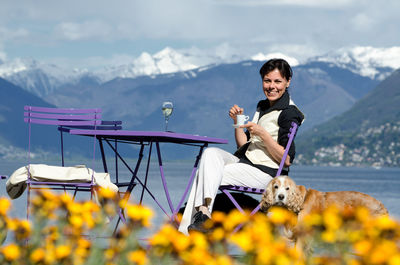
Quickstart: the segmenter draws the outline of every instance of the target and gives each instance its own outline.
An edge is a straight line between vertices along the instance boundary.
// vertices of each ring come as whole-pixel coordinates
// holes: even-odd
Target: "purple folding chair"
[[[24,120],[28,125],[28,178],[26,182],[27,186],[27,218],[29,218],[30,192],[34,189],[38,189],[49,188],[55,190],[74,190],[74,198],[78,191],[90,192],[92,199],[94,190],[94,176],[92,173],[92,178],[90,182],[75,182],[41,181],[33,180],[29,171],[30,165],[32,134],[32,124],[51,125],[57,126],[61,133],[61,142],[62,166],[64,166],[63,143],[62,132],[69,128],[86,127],[96,129],[101,126],[101,109],[84,109],[62,108],[48,108],[44,107],[24,106]],[[96,135],[93,136],[93,165],[94,167],[95,155]]]
[[[61,154],[62,162],[62,166],[64,166],[64,144],[63,133],[69,133],[73,129],[94,130],[92,129],[99,130],[122,130],[122,121],[117,121],[101,120],[100,125],[61,125],[57,127],[60,132]],[[129,186],[130,182],[122,182],[119,180],[118,161],[118,157],[116,151],[114,155],[115,165],[115,180],[112,181],[118,188],[125,187]],[[103,144],[103,142],[99,140],[99,145],[103,162],[104,172],[109,172],[108,170]],[[118,150],[118,144],[117,140],[114,140],[112,149]],[[111,145],[111,142],[106,142]],[[119,193],[125,193],[120,191],[119,191]]]
[[[263,194],[265,190],[263,189],[248,187],[243,186],[227,185],[221,185],[219,188],[220,191],[227,195],[227,196],[238,210],[243,213],[245,213],[243,209],[231,194],[229,191],[243,192],[246,193],[257,194],[261,195]],[[298,126],[294,121],[293,123],[292,121],[289,135],[289,139],[285,148],[285,150],[278,170],[276,176],[277,176],[281,175],[284,164],[288,154],[289,150],[297,131],[298,127]],[[259,204],[251,213],[251,215],[253,215],[257,212],[258,212],[261,206],[261,204]],[[234,231],[236,231],[242,226],[240,226]]]

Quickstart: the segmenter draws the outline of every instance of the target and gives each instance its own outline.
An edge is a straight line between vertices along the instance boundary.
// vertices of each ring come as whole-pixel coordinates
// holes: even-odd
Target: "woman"
[[[264,64],[260,70],[263,92],[267,99],[259,101],[252,121],[235,129],[235,138],[239,150],[233,155],[219,148],[212,147],[205,150],[202,156],[183,216],[179,230],[187,235],[188,230],[202,230],[202,223],[211,217],[212,206],[220,185],[236,185],[260,188],[265,188],[271,179],[275,176],[284,153],[284,148],[287,144],[289,130],[293,121],[300,125],[305,117],[294,104],[287,90],[291,82],[292,70],[288,63],[282,59],[271,59]],[[295,155],[295,148],[293,142],[285,162],[285,168],[282,174],[287,174]],[[244,109],[235,104],[229,111],[229,115],[236,125],[236,115],[244,113]]]

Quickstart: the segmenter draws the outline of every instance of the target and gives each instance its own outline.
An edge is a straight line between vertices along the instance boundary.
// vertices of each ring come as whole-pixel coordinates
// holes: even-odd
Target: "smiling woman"
[[[267,98],[272,106],[276,101],[282,97],[288,87],[289,87],[292,75],[292,71],[291,68],[284,65],[284,60],[279,63],[275,64],[265,64],[260,70],[260,74],[263,78],[263,87],[264,93]]]
[[[229,111],[229,115],[235,124],[234,132],[238,150],[234,155],[219,148],[207,148],[203,153],[199,167],[179,229],[184,233],[193,230],[204,231],[203,224],[207,219],[211,218],[211,213],[217,192],[220,185],[235,185],[251,187],[261,189],[265,188],[272,178],[276,175],[285,150],[291,125],[293,122],[299,125],[303,122],[304,116],[291,100],[287,88],[290,84],[292,73],[291,66],[283,59],[271,59],[262,66],[260,71],[262,86],[266,99],[259,101],[252,121],[244,125],[237,125],[239,115],[244,113],[244,109],[235,104]],[[294,145],[292,143],[284,165],[283,174],[287,174],[295,155]]]

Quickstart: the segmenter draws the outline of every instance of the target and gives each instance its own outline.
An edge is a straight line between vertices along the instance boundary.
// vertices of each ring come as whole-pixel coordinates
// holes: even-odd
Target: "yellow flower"
[[[318,226],[322,224],[322,216],[319,214],[315,213],[311,213],[311,214],[305,216],[304,219],[304,224],[308,227]]]
[[[128,200],[123,198],[123,200],[122,198],[119,202],[119,206],[121,209],[125,209],[126,208],[128,204]]]
[[[398,254],[398,249],[395,242],[394,241],[384,240],[376,247],[372,250],[370,257],[370,262],[373,264],[380,264],[388,261],[388,259],[392,256],[396,254]]]
[[[219,228],[215,228],[211,233],[211,234],[210,238],[215,241],[220,241],[225,238],[225,232],[223,228],[217,227]]]
[[[361,265],[361,262],[358,260],[353,258],[348,261],[348,265]]]
[[[101,198],[106,199],[111,199],[111,200],[117,197],[117,193],[111,189],[109,188],[100,188],[98,193]]]
[[[208,242],[204,234],[196,231],[192,231],[189,236],[192,241],[192,243],[196,249],[207,249],[208,247]]]
[[[82,212],[82,207],[79,203],[75,202],[72,202],[68,204],[68,209],[69,213],[73,215],[74,214],[78,214]]]
[[[57,248],[55,250],[55,255],[57,259],[63,259],[67,257],[71,254],[71,247],[66,245],[59,245],[61,246],[57,246]]]
[[[70,216],[68,220],[69,220],[69,222],[74,228],[78,229],[82,227],[83,225],[83,220],[81,216],[76,214],[74,214]]]
[[[253,250],[254,248],[254,243],[250,235],[247,233],[243,231],[239,232],[237,232],[231,235],[230,239],[233,242],[242,249],[246,252],[249,252]]]
[[[277,225],[281,225],[289,222],[289,223],[294,225],[297,219],[292,212],[289,211],[284,208],[280,207],[272,207],[269,211],[269,218],[271,222]]]
[[[147,227],[150,226],[150,219],[152,218],[153,214],[152,210],[149,209],[149,208],[139,205],[127,205],[127,214],[133,221],[140,222],[143,226]]]
[[[294,263],[289,259],[290,258],[285,255],[280,254],[275,257],[275,263],[278,265],[288,265]]]
[[[336,238],[336,234],[334,230],[329,229],[324,231],[323,231],[321,235],[322,240],[326,242],[331,243],[335,242]]]
[[[3,197],[1,197],[0,200],[0,216],[6,216],[8,211],[11,206],[11,202],[7,199]]]
[[[67,193],[62,193],[59,197],[59,198],[61,202],[62,203],[66,205],[67,205],[72,202],[73,202],[73,199],[71,195]]]
[[[78,240],[78,242],[77,242],[79,247],[82,248],[86,248],[86,249],[90,248],[91,244],[91,241],[88,240],[84,238],[80,237]]]
[[[38,248],[33,251],[32,252],[30,256],[30,260],[34,263],[38,263],[43,260],[44,260],[46,254],[44,250],[42,248]]]
[[[358,220],[362,222],[363,222],[367,221],[371,219],[370,215],[370,211],[367,208],[363,207],[357,207],[355,216],[356,214],[357,220]]]
[[[329,229],[336,230],[340,228],[343,222],[337,207],[333,205],[331,205],[324,211],[322,216],[323,218],[324,223],[328,230]]]
[[[357,242],[354,244],[354,248],[356,252],[360,255],[367,255],[371,249],[372,248],[372,244],[371,241],[367,240],[364,240]]]
[[[111,248],[110,249],[106,249],[104,253],[104,255],[107,260],[111,260],[114,256],[115,254],[115,250]]]
[[[395,229],[398,224],[392,219],[388,216],[380,216],[375,220],[376,226],[379,229],[384,230]]]
[[[20,220],[17,225],[17,228],[15,232],[15,235],[18,240],[25,239],[29,237],[31,233],[31,226],[28,220]]]
[[[171,241],[170,240],[173,236],[175,233],[175,228],[168,224],[164,225],[163,225],[160,230],[156,234],[151,237],[149,241],[151,245],[155,246],[158,245],[162,246],[166,246],[170,245]]]
[[[171,238],[170,239],[175,249],[178,253],[188,248],[190,244],[190,238],[178,232]]]
[[[12,219],[8,219],[7,222],[7,228],[12,231],[15,231],[18,227],[19,220],[14,218]]]
[[[257,253],[257,254],[256,258],[257,264],[271,264],[272,262],[271,263],[274,254],[272,252],[271,254],[271,249],[270,245],[265,245],[267,246],[259,246]]]
[[[212,219],[214,223],[223,223],[226,219],[226,214],[222,212],[218,211],[216,211],[212,213],[212,218],[210,219]]]
[[[229,265],[233,264],[233,263],[230,257],[225,255],[221,256],[219,256],[216,258],[216,262],[214,262],[218,265]]]
[[[44,189],[40,190],[39,194],[44,198],[47,200],[53,201],[57,201],[57,195],[52,192],[48,189]]]
[[[9,261],[13,261],[19,258],[21,254],[19,247],[16,244],[12,243],[2,248],[1,250],[5,258]]]
[[[82,211],[85,213],[95,213],[100,211],[100,206],[96,203],[92,201],[85,201],[84,203],[83,201],[82,207]]]
[[[389,260],[388,264],[391,265],[396,265],[400,264],[400,254],[395,254],[397,255],[393,255]]]
[[[233,230],[236,226],[245,222],[248,221],[248,214],[244,214],[237,210],[234,210],[230,212],[226,218],[226,219],[230,221],[226,222],[224,222],[224,228],[228,231],[229,231]]]
[[[147,264],[148,262],[148,260],[146,256],[146,252],[142,250],[136,250],[128,253],[128,258],[130,261],[140,265]]]
[[[213,258],[207,250],[203,249],[201,249],[193,248],[191,251],[180,253],[180,257],[181,256],[183,261],[185,261],[186,262],[182,264],[201,265],[206,265],[213,264],[214,259]]]

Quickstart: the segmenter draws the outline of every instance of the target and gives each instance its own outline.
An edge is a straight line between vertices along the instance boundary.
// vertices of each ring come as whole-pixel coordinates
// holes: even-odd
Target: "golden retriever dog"
[[[298,215],[298,223],[302,221],[306,215],[316,212],[319,213],[328,207],[333,204],[340,209],[349,208],[364,207],[368,209],[372,216],[387,215],[388,211],[382,203],[376,199],[364,193],[353,191],[341,191],[323,192],[312,189],[307,189],[301,185],[297,185],[289,176],[279,176],[271,180],[262,196],[261,205],[261,209],[266,212],[272,206],[282,206]],[[298,239],[296,235],[296,227],[292,228],[287,228],[286,235],[288,238],[296,243]],[[300,247],[304,247],[304,242],[300,243]]]

